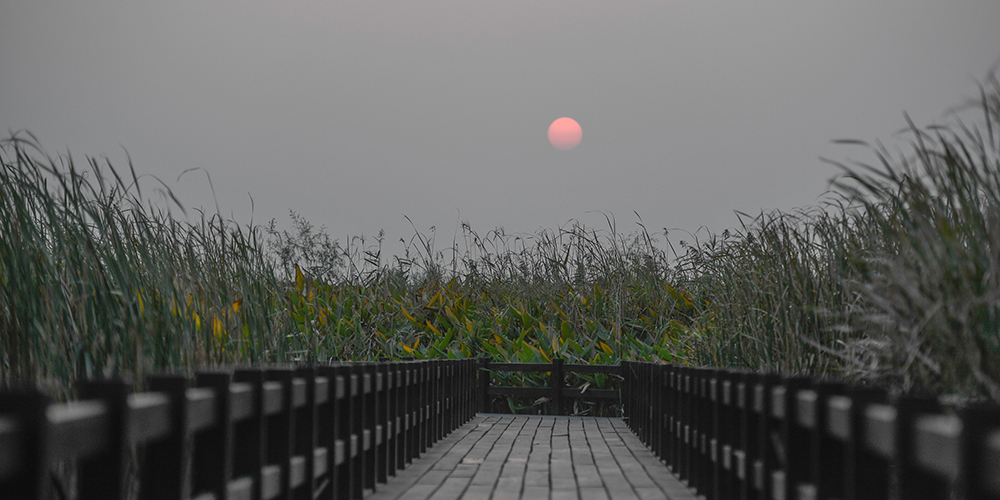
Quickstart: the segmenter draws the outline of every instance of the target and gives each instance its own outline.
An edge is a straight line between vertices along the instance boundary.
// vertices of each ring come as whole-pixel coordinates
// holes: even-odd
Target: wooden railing
[[[404,362],[350,363],[304,368],[255,368],[199,373],[194,378],[183,375],[155,375],[147,377],[144,393],[130,393],[131,385],[121,381],[93,381],[80,385],[81,401],[54,405],[45,394],[32,390],[0,393],[0,497],[4,500],[52,498],[53,487],[59,497],[111,500],[133,497],[131,489],[138,487],[138,498],[184,500],[358,499],[424,452],[433,443],[476,415],[476,360],[440,360]],[[52,474],[53,466],[63,463],[66,474]]]
[[[810,378],[715,369],[703,369],[661,364],[622,362],[623,403],[629,426],[672,470],[708,500],[921,499],[1000,499],[1000,407],[993,405],[967,405],[953,414],[946,414],[936,398],[890,397],[884,390]]]
[[[549,397],[551,413],[566,413],[567,402],[575,398],[619,399],[630,428],[687,484],[708,500],[917,499],[1000,499],[1000,409],[995,405],[966,405],[955,413],[946,413],[936,398],[891,397],[883,390],[803,377],[623,361],[621,366],[570,365],[557,359],[553,364],[493,363],[486,360],[448,360],[337,364],[300,368],[252,368],[183,375],[149,375],[142,393],[130,393],[131,385],[121,381],[93,381],[81,384],[79,401],[55,405],[45,394],[32,390],[0,393],[0,498],[7,500],[53,498],[51,489],[69,489],[62,497],[79,499],[264,500],[361,499],[440,439],[487,407],[490,396]],[[566,388],[564,375],[569,372],[598,373],[621,377],[621,390]],[[492,372],[549,372],[549,387],[493,387]]]
[[[480,374],[479,381],[479,411],[488,413],[491,409],[490,396],[500,396],[534,398],[545,398],[548,410],[545,414],[566,415],[569,409],[568,401],[575,399],[604,400],[619,401],[619,389],[594,388],[571,388],[565,386],[565,374],[572,373],[604,374],[619,377],[619,365],[566,364],[561,358],[555,358],[552,363],[495,363],[486,358],[480,358],[479,363]],[[492,386],[492,372],[549,372],[549,385],[545,387]]]

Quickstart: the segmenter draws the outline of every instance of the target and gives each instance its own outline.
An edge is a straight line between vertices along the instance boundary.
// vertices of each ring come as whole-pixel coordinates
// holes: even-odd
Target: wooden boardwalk
[[[475,418],[440,441],[424,455],[371,495],[366,500],[455,500],[459,499],[482,500],[547,500],[648,499],[693,500],[698,498],[671,474],[669,470],[651,453],[619,418],[479,414]]]

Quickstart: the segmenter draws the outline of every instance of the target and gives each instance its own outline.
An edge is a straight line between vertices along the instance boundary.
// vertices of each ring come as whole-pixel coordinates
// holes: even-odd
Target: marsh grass
[[[243,359],[258,362],[279,357],[288,344],[280,339],[275,291],[278,285],[269,260],[263,252],[254,229],[243,229],[218,217],[202,216],[196,224],[182,221],[142,197],[141,182],[130,165],[128,178],[105,162],[90,158],[82,167],[69,156],[52,157],[45,153],[34,138],[21,135],[4,141],[0,174],[0,282],[0,327],[2,331],[3,366],[0,377],[5,385],[21,379],[34,380],[63,393],[70,390],[75,380],[100,375],[133,374],[172,368],[188,368]],[[220,349],[218,339],[229,332],[245,333],[234,351]],[[171,193],[160,187],[166,201],[173,201]]]
[[[703,316],[706,335],[689,336],[684,342],[697,363],[813,373],[830,372],[893,386],[903,391],[954,392],[1000,400],[1000,152],[1000,85],[995,74],[980,89],[980,98],[957,110],[948,126],[919,127],[909,120],[895,147],[858,141],[839,141],[866,147],[875,158],[874,163],[833,163],[844,171],[824,205],[791,213],[772,212],[745,219],[740,230],[690,247],[678,263],[685,286],[708,304]]]
[[[70,156],[49,157],[34,138],[15,135],[1,147],[0,317],[3,385],[29,379],[68,394],[81,377],[239,363],[308,363],[344,359],[465,357],[487,355],[498,361],[545,362],[558,355],[571,363],[612,363],[625,359],[828,374],[892,385],[902,390],[930,389],[1000,399],[1000,283],[1000,130],[1000,85],[994,75],[966,111],[978,111],[971,126],[957,118],[948,126],[918,127],[909,122],[901,146],[866,145],[875,162],[838,165],[845,171],[821,205],[790,212],[739,214],[739,227],[719,234],[699,232],[674,248],[664,232],[650,232],[639,217],[635,231],[619,231],[613,215],[601,230],[572,221],[561,228],[515,235],[498,228],[481,234],[465,223],[442,245],[436,231],[414,233],[399,256],[384,253],[385,235],[338,241],[293,212],[291,229],[280,229],[276,221],[264,226],[243,226],[214,214],[186,214],[162,182],[137,177],[130,163],[125,177],[105,160],[90,159],[79,168]],[[503,384],[540,384],[546,375],[510,373],[498,377]],[[572,384],[601,388],[613,382],[602,375],[581,375]]]
[[[873,164],[840,165],[847,174],[838,186],[859,205],[883,252],[861,262],[855,289],[860,290],[867,304],[863,313],[852,311],[849,324],[873,342],[867,369],[906,389],[918,387],[987,395],[1000,402],[1000,184],[1000,84],[995,73],[980,90],[980,98],[963,109],[980,113],[974,125],[958,120],[947,126],[918,127],[907,118],[907,147],[894,151],[881,144],[870,146],[878,161]]]

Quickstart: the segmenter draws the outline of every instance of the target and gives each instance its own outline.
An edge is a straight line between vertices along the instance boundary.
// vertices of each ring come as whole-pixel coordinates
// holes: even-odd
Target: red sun
[[[561,117],[552,122],[548,129],[548,138],[551,144],[556,148],[562,150],[570,150],[577,146],[581,141],[582,137],[582,129],[578,122],[571,118],[567,117]]]

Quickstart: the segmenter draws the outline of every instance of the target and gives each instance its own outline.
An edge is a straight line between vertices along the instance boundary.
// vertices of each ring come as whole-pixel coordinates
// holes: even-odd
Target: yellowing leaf
[[[225,334],[223,322],[222,324],[221,320],[216,316],[213,320],[213,334],[217,340],[217,341],[221,342]]]
[[[445,312],[448,318],[452,321],[455,326],[457,326],[461,323],[460,321],[451,309],[450,307],[446,307]]]
[[[303,291],[305,283],[305,278],[298,265],[297,264],[295,268],[296,278],[296,291],[300,293]]]
[[[686,307],[691,308],[695,306],[689,298],[689,295],[686,290],[680,294],[684,301]]]
[[[543,349],[540,349],[532,345],[531,347],[540,354],[550,363],[552,362],[551,358],[547,355]]]
[[[441,336],[442,335],[439,331],[439,330],[434,327],[429,321],[426,321],[426,325],[437,335]]]
[[[602,341],[599,341],[599,345],[604,352],[609,355],[613,355],[613,351],[612,348]]]
[[[236,301],[232,304],[232,308],[234,312],[234,313],[238,313],[240,308],[241,308],[243,301],[242,297]]]
[[[402,313],[407,319],[416,324],[417,322],[415,318],[405,309],[405,307],[400,306],[400,309]]]

